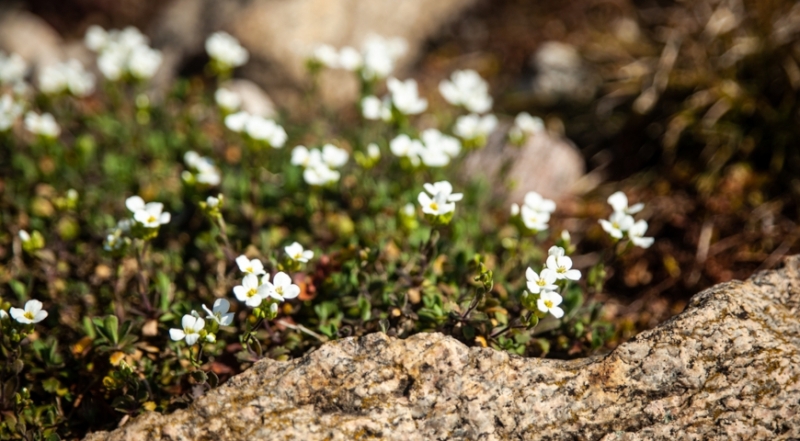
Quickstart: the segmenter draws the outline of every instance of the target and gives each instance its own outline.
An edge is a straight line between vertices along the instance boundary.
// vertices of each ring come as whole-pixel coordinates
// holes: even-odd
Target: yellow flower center
[[[302,253],[299,252],[294,255],[294,259],[297,260],[301,258],[302,257]]]
[[[27,311],[22,315],[26,318],[30,320],[34,320],[34,316],[33,312]]]
[[[566,273],[567,270],[566,267],[562,266],[560,266],[557,268],[557,272],[561,274]]]
[[[276,287],[275,290],[279,295],[283,295],[283,287],[279,286],[280,287]]]
[[[435,202],[431,202],[429,206],[432,210],[438,211],[438,204]]]
[[[549,309],[554,307],[553,302],[550,300],[545,300],[544,302],[545,306]]]
[[[252,266],[249,266],[247,267],[245,272],[252,273],[254,272],[254,270]]]
[[[546,281],[544,279],[540,278],[537,282],[538,285],[542,287],[544,287],[546,285]]]
[[[258,292],[256,288],[250,288],[247,293],[248,298],[249,297],[252,297],[258,294],[256,293]]]
[[[151,223],[156,222],[157,218],[152,215],[150,215],[147,219],[147,223]]]

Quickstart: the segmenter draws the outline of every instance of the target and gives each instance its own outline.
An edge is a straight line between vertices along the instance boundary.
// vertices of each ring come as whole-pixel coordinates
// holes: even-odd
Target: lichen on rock
[[[568,361],[523,358],[486,348],[470,348],[442,334],[420,334],[401,341],[378,333],[331,342],[302,358],[287,362],[264,360],[196,401],[190,408],[165,415],[148,412],[115,431],[90,434],[85,440],[344,440],[364,439],[419,440],[589,439],[594,440],[771,440],[800,438],[800,322],[797,317],[800,302],[800,257],[792,257],[780,270],[760,272],[744,282],[735,281],[715,286],[694,296],[685,311],[654,329],[642,333],[605,356]]]

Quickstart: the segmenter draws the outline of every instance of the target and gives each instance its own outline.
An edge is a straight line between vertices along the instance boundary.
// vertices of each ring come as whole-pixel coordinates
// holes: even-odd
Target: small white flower
[[[9,311],[11,317],[18,322],[24,324],[34,324],[42,321],[48,316],[47,312],[42,310],[43,304],[37,300],[28,300],[24,306],[24,309],[11,307]]]
[[[412,217],[415,215],[416,211],[414,206],[412,203],[408,203],[402,208],[403,214],[407,217]]]
[[[245,130],[252,115],[245,111],[241,111],[226,116],[224,120],[225,126],[230,130],[234,132],[240,133]]]
[[[161,65],[163,58],[162,53],[145,45],[141,45],[134,48],[130,53],[128,61],[128,69],[132,76],[139,79],[149,79],[153,77]]]
[[[346,70],[351,71],[355,71],[361,68],[363,60],[361,55],[355,48],[347,46],[343,48],[339,51],[338,66]]]
[[[23,106],[19,103],[15,102],[14,98],[9,94],[4,94],[0,100],[0,132],[10,129],[14,124],[23,111]]]
[[[310,250],[304,250],[303,246],[297,242],[295,242],[290,245],[285,247],[285,251],[289,258],[296,261],[306,263],[314,257],[314,252]]]
[[[97,25],[92,25],[88,28],[84,38],[84,42],[88,49],[95,52],[99,52],[107,46],[110,40],[109,34],[101,27]]]
[[[543,212],[552,213],[556,211],[556,205],[554,201],[547,199],[543,198],[539,193],[533,191],[526,193],[524,200],[524,204],[534,210]]]
[[[512,203],[510,210],[511,216],[516,216],[520,214],[520,206],[516,203]]]
[[[478,114],[472,113],[472,114],[460,116],[456,121],[453,131],[454,134],[465,140],[478,140],[487,138],[495,128],[498,122],[496,117],[492,114],[486,115],[482,117]]]
[[[557,286],[555,283],[557,279],[552,270],[545,268],[538,274],[529,267],[526,271],[527,286],[530,291],[535,294],[538,294],[544,291],[549,291],[556,290]]]
[[[288,137],[284,129],[274,121],[257,115],[250,115],[246,122],[244,129],[247,135],[256,140],[264,141],[274,148],[281,148]]]
[[[9,315],[7,311],[0,309],[0,322],[4,321],[9,319]]]
[[[232,112],[238,110],[242,104],[242,100],[238,93],[225,88],[218,88],[215,94],[215,101],[218,106],[223,109],[227,111]]]
[[[621,239],[626,231],[628,231],[634,224],[634,218],[623,211],[615,211],[608,220],[602,219],[598,221],[607,233],[614,238]]]
[[[545,127],[541,118],[532,116],[526,112],[522,112],[516,116],[514,124],[509,132],[509,136],[513,142],[522,142],[527,137],[535,135],[544,131]]]
[[[555,318],[559,319],[563,317],[564,313],[563,309],[558,306],[562,303],[562,297],[558,293],[551,291],[546,291],[542,293],[537,301],[537,308],[542,312],[548,313],[552,314]]]
[[[331,168],[339,168],[346,164],[350,154],[345,150],[337,147],[331,144],[325,144],[322,148],[321,155],[322,161]]]
[[[19,230],[18,234],[22,242],[25,243],[29,242],[31,239],[31,237],[29,233],[25,230]]]
[[[552,256],[561,257],[565,256],[565,249],[561,247],[557,246],[554,245],[549,248],[548,252],[548,256]]]
[[[546,261],[546,267],[555,273],[555,275],[558,280],[567,279],[575,281],[579,280],[581,276],[580,270],[572,269],[572,261],[570,257],[556,254],[550,254]]]
[[[629,207],[628,204],[628,199],[626,195],[621,191],[617,191],[608,197],[608,202],[612,207],[615,212],[619,212],[632,215],[637,213],[641,211],[644,207],[644,203],[639,203]]]
[[[37,135],[52,139],[57,138],[60,134],[60,127],[50,113],[45,113],[40,115],[30,110],[25,116],[24,121],[24,125],[27,130]]]
[[[362,114],[365,119],[372,120],[382,120],[387,122],[392,120],[391,103],[388,99],[382,100],[375,96],[370,95],[363,98],[361,104]]]
[[[415,115],[421,113],[427,109],[428,103],[426,99],[419,97],[417,84],[414,79],[409,79],[405,81],[401,81],[395,78],[389,78],[387,81],[387,86],[390,92],[392,103],[397,110],[402,113],[408,115]]]
[[[645,232],[646,233],[648,226],[647,222],[644,220],[639,220],[630,227],[628,231],[628,236],[634,245],[638,246],[642,248],[649,248],[654,242],[654,237],[644,237]]]
[[[424,145],[418,140],[412,140],[407,134],[401,134],[390,141],[390,150],[396,157],[405,157],[409,159],[412,165],[417,166],[420,162],[420,152],[424,149]]]
[[[521,218],[526,228],[536,231],[543,231],[548,229],[548,222],[550,219],[550,213],[543,211],[538,211],[531,209],[528,205],[523,205],[520,210]]]
[[[171,219],[171,215],[167,212],[163,212],[163,204],[159,202],[152,202],[145,204],[142,198],[138,196],[131,196],[126,201],[126,207],[133,212],[133,219],[146,228],[157,228],[161,225],[167,224]]]
[[[279,272],[275,275],[272,283],[268,282],[264,283],[267,288],[268,296],[280,301],[297,297],[300,292],[299,286],[293,284],[290,276],[283,272]]]
[[[362,77],[369,81],[385,78],[391,74],[394,69],[397,59],[403,55],[407,50],[407,42],[401,38],[393,38],[389,39],[373,34],[366,38],[362,47],[363,61]]]
[[[204,305],[203,308],[207,313],[207,317],[217,322],[221,326],[229,326],[233,321],[234,313],[229,313],[230,303],[228,300],[220,298],[215,301],[211,310]]]
[[[442,194],[445,199],[449,202],[455,202],[459,201],[463,199],[463,193],[453,193],[453,188],[451,184],[447,181],[440,181],[432,184],[430,183],[425,183],[423,186],[431,195]]]
[[[235,296],[238,300],[243,302],[251,308],[258,307],[265,298],[269,295],[270,285],[268,281],[264,281],[264,283],[260,283],[258,277],[254,274],[246,274],[242,281],[242,285],[234,286],[233,291]]]
[[[321,152],[317,149],[309,149],[304,146],[298,145],[292,151],[291,164],[293,165],[305,167],[311,167],[324,166]]]
[[[483,113],[491,110],[492,104],[492,99],[489,95],[488,90],[488,84],[482,79],[478,73],[473,70],[458,70],[452,73],[450,80],[443,80],[439,86],[439,90],[443,97],[451,104],[465,107],[469,112],[479,113]]]
[[[10,54],[7,56],[0,50],[0,84],[13,84],[22,83],[23,80],[28,70],[28,65],[20,55],[15,53]]]
[[[84,69],[83,65],[77,59],[71,59],[66,62],[51,64],[41,69],[38,80],[40,90],[46,94],[56,94],[64,92],[69,92],[75,96],[81,97],[86,96],[93,92],[95,83],[94,75]]]
[[[337,68],[339,65],[339,55],[336,49],[328,44],[323,44],[318,46],[314,49],[312,58],[320,63],[325,66],[331,68]]]
[[[239,42],[236,38],[225,32],[217,32],[206,38],[205,47],[207,52],[210,57],[226,68],[233,68],[238,67],[246,63],[249,58],[249,53]]]
[[[206,206],[209,208],[214,208],[218,207],[220,202],[219,198],[212,196],[208,196],[206,200]]]
[[[185,339],[187,345],[194,345],[198,340],[200,336],[200,332],[205,328],[205,322],[203,318],[196,317],[190,314],[185,314],[182,319],[182,329],[173,328],[169,331],[171,340],[178,341]]]
[[[381,154],[380,149],[378,145],[374,143],[370,143],[367,147],[367,156],[371,159],[376,160],[380,158]]]
[[[428,129],[422,132],[421,137],[424,144],[424,149],[420,150],[419,155],[425,165],[431,167],[440,167],[448,164],[451,158],[455,158],[461,151],[461,144],[456,138],[443,134],[438,129]]]
[[[261,275],[265,274],[263,263],[258,259],[254,259],[250,260],[244,255],[240,255],[235,261],[240,270],[244,273],[249,274],[257,275]]]
[[[422,207],[424,213],[436,216],[446,214],[455,210],[455,202],[463,199],[463,194],[459,193],[452,193],[452,185],[446,181],[441,181],[433,184],[427,183],[423,185],[427,192],[420,192],[418,196],[418,201]],[[428,193],[434,197],[431,198]]]

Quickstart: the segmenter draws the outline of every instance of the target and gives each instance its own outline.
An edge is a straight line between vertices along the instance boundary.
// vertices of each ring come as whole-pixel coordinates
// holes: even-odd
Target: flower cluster
[[[421,140],[412,139],[408,135],[404,134],[399,135],[390,141],[390,150],[396,156],[408,160],[411,166],[416,167],[422,164],[428,167],[442,167],[449,164],[452,159],[458,156],[461,150],[461,144],[457,139],[442,133],[436,129],[427,129],[421,133]]]
[[[22,83],[28,70],[27,64],[19,54],[14,53],[7,55],[0,50],[0,84],[7,84],[14,85],[20,83]]]
[[[453,186],[447,181],[441,181],[432,184],[428,183],[424,184],[425,191],[419,193],[418,200],[426,217],[433,225],[445,225],[451,221],[455,208],[455,203],[463,199],[463,193],[453,193]]]
[[[362,79],[366,81],[374,81],[388,77],[394,69],[396,61],[407,51],[407,43],[402,38],[386,38],[372,34],[365,39],[360,52],[355,48],[347,46],[339,50],[329,45],[318,45],[313,52],[312,61],[326,67],[333,68],[339,68],[359,73]]]
[[[93,25],[88,29],[84,39],[86,46],[91,50],[98,53],[97,65],[104,77],[111,81],[115,81],[126,78],[145,80],[153,77],[162,63],[163,57],[160,51],[154,49],[149,46],[148,38],[137,29],[133,27],[127,27],[122,30],[106,30],[99,26]]]
[[[476,148],[483,147],[486,143],[491,132],[496,128],[498,121],[494,115],[490,114],[483,116],[473,113],[467,115],[463,115],[457,118],[453,131],[454,134],[459,137],[465,142],[465,146]]]
[[[25,230],[21,230],[17,233],[20,239],[24,250],[29,253],[33,253],[38,250],[44,248],[45,244],[44,238],[39,232],[34,230],[32,234],[30,234]]]
[[[454,105],[463,107],[468,111],[474,113],[484,113],[490,111],[492,107],[493,101],[488,92],[488,85],[478,73],[473,70],[457,70],[451,74],[450,80],[443,80],[439,85],[439,91],[446,101]]]
[[[249,52],[239,42],[236,38],[225,32],[220,31],[213,34],[206,39],[205,44],[206,51],[212,60],[212,64],[218,71],[223,72],[229,71],[234,68],[244,65],[249,60]]]
[[[153,202],[145,203],[141,197],[137,196],[132,196],[126,199],[125,205],[132,213],[132,217],[127,219],[120,220],[115,228],[109,233],[108,233],[104,242],[104,249],[109,252],[116,253],[124,251],[131,242],[131,238],[140,238],[144,240],[149,240],[155,237],[158,233],[160,226],[169,223],[171,219],[171,213],[163,211],[164,205],[159,202]]]
[[[0,99],[0,133],[10,129],[15,123],[23,111],[23,105],[15,100],[11,94],[4,94]]]
[[[273,120],[265,118],[259,115],[254,115],[245,111],[241,111],[226,116],[224,120],[225,126],[230,130],[239,133],[243,133],[253,140],[257,142],[266,144],[273,148],[282,148],[289,137],[283,127],[278,124]]]
[[[644,203],[639,203],[629,207],[627,197],[623,192],[619,191],[611,195],[608,199],[608,203],[612,206],[613,212],[608,220],[602,219],[599,222],[604,230],[615,240],[620,240],[627,236],[632,244],[644,248],[649,248],[653,243],[655,238],[649,237],[644,237],[648,227],[647,221],[643,220],[635,221],[632,215],[641,211],[644,207]]]
[[[210,186],[216,186],[220,184],[221,178],[219,169],[215,166],[213,161],[208,157],[201,157],[196,151],[189,151],[184,154],[184,161],[189,169],[182,172],[181,176],[184,182],[191,185],[196,184]]]
[[[45,113],[40,115],[32,111],[30,111],[25,115],[24,122],[25,129],[36,135],[46,138],[53,139],[58,137],[61,131],[60,127],[53,116],[49,113]]]
[[[413,79],[402,81],[392,77],[387,80],[388,95],[381,99],[373,95],[369,95],[363,98],[361,102],[362,114],[365,119],[372,120],[381,120],[388,122],[393,120],[393,110],[402,115],[416,115],[425,111],[428,107],[428,103],[426,99],[420,97],[417,82]]]
[[[548,250],[548,256],[544,268],[538,273],[528,266],[526,272],[527,286],[528,290],[523,292],[522,298],[523,304],[529,310],[543,314],[551,314],[559,320],[564,314],[563,309],[559,306],[563,300],[558,290],[563,288],[569,281],[578,281],[581,277],[580,271],[572,268],[572,261],[570,257],[566,256],[564,248],[553,246]]]
[[[522,145],[526,140],[528,138],[544,131],[545,127],[541,118],[532,116],[526,112],[522,112],[515,117],[514,124],[508,134],[509,139],[513,144]]]
[[[63,93],[69,93],[77,97],[86,97],[94,91],[95,83],[95,78],[93,74],[85,70],[82,64],[77,59],[71,59],[65,62],[46,65],[39,73],[38,80],[39,90],[43,93],[49,95],[55,95]]]
[[[225,112],[235,112],[242,106],[242,97],[236,92],[220,86],[216,91],[214,96],[216,104]]]
[[[525,232],[530,232],[534,233],[548,229],[548,224],[551,214],[556,210],[556,205],[554,201],[544,198],[538,193],[533,191],[526,193],[522,207],[515,203],[511,207],[511,215],[514,220],[518,220],[521,225],[517,225]]]
[[[349,153],[345,150],[337,147],[331,144],[325,144],[321,150],[317,149],[309,149],[301,145],[295,147],[292,151],[291,164],[294,165],[304,167],[303,178],[307,184],[315,186],[324,186],[337,182],[340,177],[340,172],[336,170],[346,164],[349,158]]]

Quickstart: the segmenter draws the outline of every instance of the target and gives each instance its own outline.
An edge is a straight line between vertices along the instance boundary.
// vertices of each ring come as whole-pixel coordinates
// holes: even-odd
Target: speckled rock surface
[[[525,359],[489,349],[470,348],[439,334],[418,335],[401,341],[377,334],[333,342],[302,358],[289,362],[263,361],[195,402],[191,408],[168,415],[145,414],[112,433],[93,433],[86,440],[353,440],[357,439],[420,440],[590,439],[595,440],[775,440],[800,438],[800,322],[797,317],[800,300],[800,258],[787,259],[784,269],[757,274],[748,281],[724,283],[696,295],[682,313],[653,330],[644,332],[606,356],[572,361]]]

